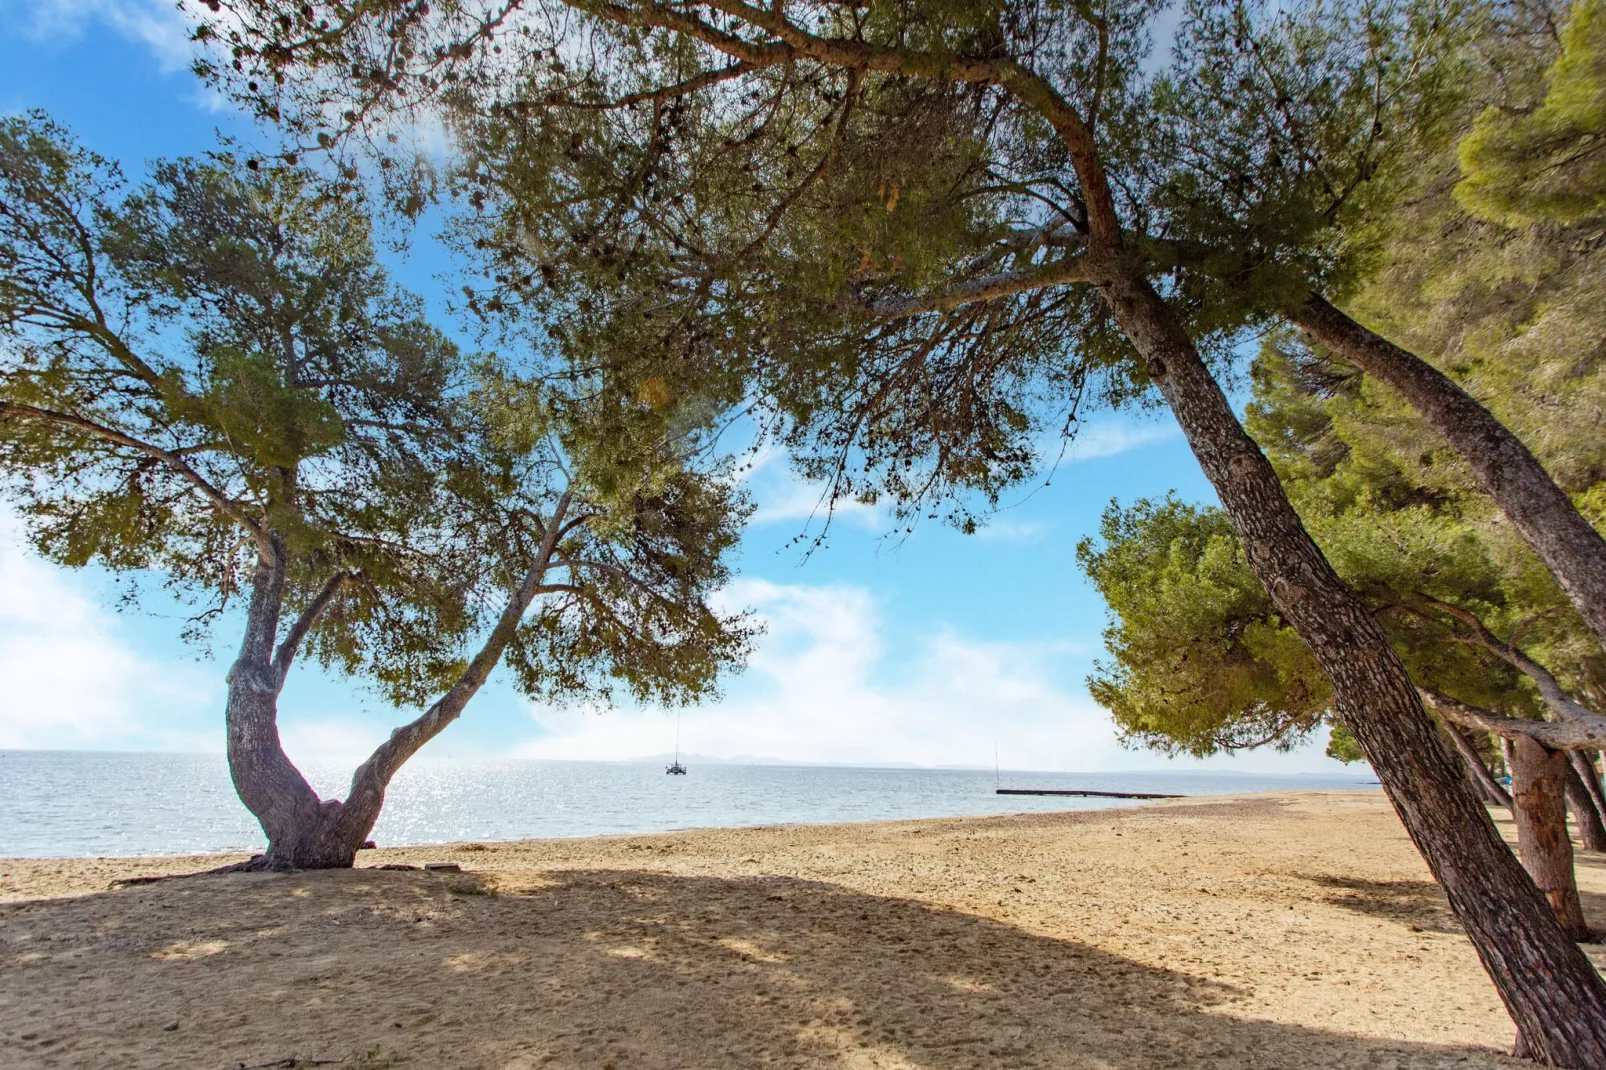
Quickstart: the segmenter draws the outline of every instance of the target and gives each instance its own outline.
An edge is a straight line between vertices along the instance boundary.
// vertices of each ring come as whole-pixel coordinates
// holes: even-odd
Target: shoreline
[[[1344,787],[1306,787],[1272,788],[1243,792],[1099,798],[1097,805],[1037,810],[1003,810],[980,813],[938,814],[929,816],[851,819],[836,821],[786,821],[749,824],[711,824],[605,832],[581,832],[570,835],[524,836],[504,838],[426,840],[412,843],[380,844],[380,849],[419,849],[477,842],[497,845],[653,836],[720,831],[800,827],[832,827],[999,817],[1032,816],[1063,813],[1093,813],[1173,802],[1197,802],[1293,794],[1365,793],[1377,790],[1376,782]],[[0,865],[12,862],[68,862],[72,861],[153,862],[169,859],[245,859],[264,850],[264,846],[185,852],[156,851],[130,854],[0,855]],[[1059,791],[1019,791],[1020,796],[1057,798]],[[365,851],[358,854],[358,864],[369,852]],[[1092,792],[1094,798],[1108,793]],[[1008,797],[1015,792],[1001,792]]]
[[[1365,794],[1367,789],[1318,788],[1263,791],[1109,801],[1107,805],[1038,811],[1028,810],[906,818],[881,818],[824,822],[777,822],[747,825],[705,825],[635,831],[481,840],[459,839],[383,845],[359,851],[353,869],[368,869],[390,864],[389,857],[413,859],[433,851],[451,854],[465,850],[535,848],[550,845],[619,841],[706,834],[795,830],[848,830],[941,823],[1098,814],[1160,806],[1239,801],[1287,795]],[[0,855],[0,871],[46,864],[106,864],[109,868],[124,865],[142,870],[173,868],[173,875],[200,875],[201,871],[256,857],[263,847],[212,851],[118,855],[72,855],[50,856]],[[7,873],[0,872],[0,904],[11,901]],[[196,866],[193,874],[183,867]]]
[[[319,1057],[350,1066],[536,1068],[796,1067],[800,1070],[960,1070],[966,1068],[1509,1067],[1510,1021],[1386,801],[1374,790],[1196,797],[1093,810],[382,848],[359,855],[359,866],[458,861],[463,873],[365,868],[314,873],[209,875],[105,890],[112,879],[212,867],[239,856],[0,861],[0,1047],[22,1067],[227,1066]],[[1606,926],[1606,857],[1582,855],[1578,872],[1590,921]]]

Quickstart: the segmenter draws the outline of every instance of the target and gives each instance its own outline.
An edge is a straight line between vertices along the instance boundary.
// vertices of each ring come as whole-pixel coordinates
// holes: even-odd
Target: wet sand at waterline
[[[345,1067],[492,1068],[966,1068],[1509,1067],[1510,1024],[1435,886],[1380,793],[1287,793],[1167,802],[1121,810],[396,849],[362,852],[359,866],[457,861],[463,873],[386,870],[205,876],[107,889],[113,879],[214,867],[225,859],[3,860],[0,871],[0,1066],[233,1068],[321,1058]],[[1606,857],[1581,855],[1579,870],[1592,923],[1606,928]]]

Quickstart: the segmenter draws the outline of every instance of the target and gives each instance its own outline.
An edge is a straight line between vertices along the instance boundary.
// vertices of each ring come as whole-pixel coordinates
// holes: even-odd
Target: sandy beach
[[[914,1068],[1509,1067],[1510,1025],[1470,948],[1380,793],[1282,793],[1167,802],[1122,810],[377,850],[361,854],[359,867],[456,861],[462,873],[375,869],[281,875],[217,875],[112,887],[121,878],[197,871],[228,859],[0,861],[0,1065],[10,1068],[304,1066],[459,1068]],[[1606,857],[1581,855],[1579,870],[1591,923],[1606,928]]]

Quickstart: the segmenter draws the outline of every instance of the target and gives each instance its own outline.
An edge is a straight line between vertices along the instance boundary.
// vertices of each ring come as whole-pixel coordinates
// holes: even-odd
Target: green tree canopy
[[[1441,458],[1410,445],[1428,436],[1396,397],[1339,363],[1283,339],[1265,346],[1255,365],[1248,426],[1271,456],[1310,529],[1339,573],[1368,601],[1418,685],[1432,696],[1516,721],[1591,719],[1600,709],[1603,660],[1577,616],[1543,567],[1489,508],[1481,493],[1437,479]],[[1109,506],[1098,541],[1084,540],[1078,558],[1110,606],[1109,661],[1099,663],[1089,685],[1131,743],[1197,755],[1260,745],[1292,746],[1330,718],[1330,691],[1318,665],[1251,575],[1222,512],[1169,500]],[[1585,704],[1558,705],[1552,684],[1566,694],[1590,696]],[[1335,750],[1346,751],[1353,744],[1341,733]]]
[[[1479,217],[1516,226],[1540,223],[1575,224],[1598,218],[1606,208],[1606,6],[1598,0],[1575,0],[1560,34],[1560,51],[1546,73],[1543,98],[1534,104],[1520,101],[1491,106],[1482,112],[1458,148],[1464,177],[1455,190],[1457,199]]]

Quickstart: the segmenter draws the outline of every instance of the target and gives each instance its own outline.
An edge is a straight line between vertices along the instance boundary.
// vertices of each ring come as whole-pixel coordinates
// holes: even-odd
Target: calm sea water
[[[575,762],[423,760],[405,766],[393,782],[374,836],[383,845],[630,833],[686,828],[853,821],[1100,808],[1132,804],[1118,800],[995,795],[993,771],[718,765],[692,765],[689,776],[665,776],[662,765]],[[236,798],[222,756],[142,753],[0,751],[0,857],[45,857],[155,855],[261,849],[261,830]],[[1373,783],[1366,777],[1271,776],[1170,773],[1065,774],[1005,771],[1003,786],[1203,794],[1302,789],[1352,789]],[[341,796],[350,768],[312,766],[304,770],[321,794]]]

